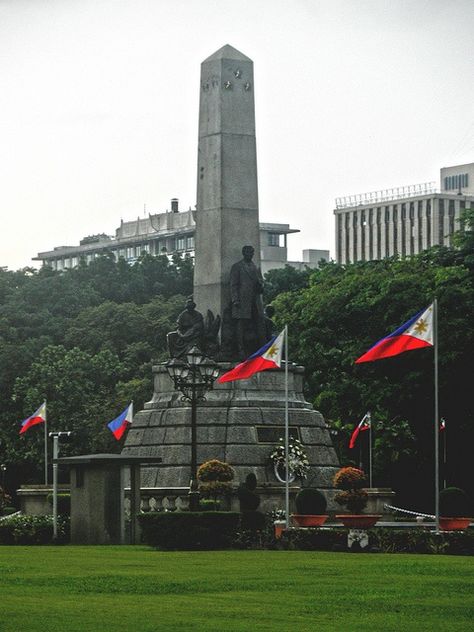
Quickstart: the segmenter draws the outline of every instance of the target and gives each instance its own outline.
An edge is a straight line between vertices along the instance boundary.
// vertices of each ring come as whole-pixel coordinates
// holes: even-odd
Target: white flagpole
[[[288,327],[286,324],[284,329],[285,349],[285,467],[286,471],[285,478],[285,505],[286,527],[288,530],[289,526],[289,478],[290,474],[289,469],[289,425],[288,402]]]
[[[433,304],[433,332],[434,354],[434,392],[435,396],[434,411],[435,446],[435,508],[436,532],[438,535],[440,531],[439,518],[439,437],[439,426],[438,373],[438,309],[437,298],[435,298]]]
[[[443,437],[443,449],[444,447],[443,454],[444,463],[443,468],[443,475],[444,479],[443,484],[443,488],[446,489],[447,485],[447,435],[446,422],[444,422]]]
[[[372,482],[373,484],[372,477],[372,420],[370,411],[368,411],[367,414],[369,425],[369,487],[372,488]]]
[[[48,441],[47,418],[47,399],[44,403],[45,405],[45,410],[44,433],[44,471],[45,485],[48,486]]]

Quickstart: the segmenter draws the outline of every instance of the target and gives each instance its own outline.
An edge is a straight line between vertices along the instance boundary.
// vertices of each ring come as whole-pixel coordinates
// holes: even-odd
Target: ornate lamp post
[[[219,374],[219,367],[211,360],[205,357],[197,347],[193,346],[186,354],[187,363],[179,359],[174,359],[166,364],[167,371],[174,384],[174,388],[182,392],[182,399],[191,403],[191,461],[189,501],[190,500],[190,511],[199,511],[199,493],[197,489],[197,407],[198,401],[205,401],[205,394],[213,388],[213,384]]]

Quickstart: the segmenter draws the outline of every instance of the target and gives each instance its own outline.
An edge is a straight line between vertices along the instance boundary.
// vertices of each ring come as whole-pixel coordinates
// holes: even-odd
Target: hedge
[[[7,545],[38,545],[51,544],[53,541],[53,517],[50,515],[39,516],[23,515],[18,515],[0,521],[0,544]],[[69,521],[67,517],[62,516],[58,516],[58,538],[55,542],[62,543],[68,541],[69,537]]]
[[[386,553],[428,553],[466,555],[474,555],[474,531],[463,531],[443,532],[438,535],[432,531],[422,528],[413,527],[404,529],[378,528],[368,530],[369,540],[368,550]],[[315,528],[311,529],[291,529],[283,532],[280,544],[283,548],[288,548],[304,550],[347,551],[347,529]]]
[[[143,542],[155,548],[166,550],[203,550],[231,548],[240,519],[240,514],[235,512],[204,511],[206,512],[154,512],[138,515],[142,531]]]

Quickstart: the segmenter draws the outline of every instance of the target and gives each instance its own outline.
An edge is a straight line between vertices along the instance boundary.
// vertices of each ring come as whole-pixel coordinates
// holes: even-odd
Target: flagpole
[[[288,327],[286,324],[284,329],[285,349],[285,468],[286,472],[285,479],[285,506],[286,528],[289,529],[289,479],[290,475],[289,468],[289,426],[288,403]]]
[[[45,399],[45,409],[44,432],[44,471],[45,485],[48,486],[48,440],[47,417],[47,400]]]
[[[435,298],[433,304],[433,332],[434,354],[434,391],[435,399],[434,406],[435,454],[435,508],[436,532],[438,535],[440,531],[439,518],[439,399],[438,376],[438,307],[437,298]]]
[[[369,487],[372,488],[372,421],[370,411],[367,414],[369,422]]]
[[[446,423],[444,424],[443,435],[443,457],[444,461],[443,468],[443,488],[446,489],[447,483],[447,436]]]

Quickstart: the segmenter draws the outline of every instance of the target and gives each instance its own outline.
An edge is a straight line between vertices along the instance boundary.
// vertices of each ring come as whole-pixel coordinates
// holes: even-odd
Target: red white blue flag
[[[274,337],[267,343],[243,362],[239,364],[232,369],[221,376],[218,380],[219,383],[229,382],[242,379],[246,379],[259,372],[269,369],[279,368],[281,364],[284,338],[284,329],[279,335]]]
[[[440,432],[445,431],[446,427],[446,422],[444,418],[441,418],[439,430]]]
[[[116,418],[112,421],[107,424],[107,426],[111,431],[116,439],[120,440],[128,427],[133,421],[133,402],[131,402],[129,406]]]
[[[24,433],[33,426],[43,423],[45,423],[46,419],[46,402],[44,402],[31,416],[24,420],[21,424],[20,434]]]
[[[349,444],[349,448],[351,449],[355,447],[355,443],[360,432],[365,431],[370,429],[371,423],[371,417],[370,412],[367,412],[354,430],[351,436]]]
[[[365,353],[354,362],[356,363],[370,362],[397,355],[409,351],[429,347],[434,345],[433,327],[433,304],[417,314],[392,333],[380,340]]]

